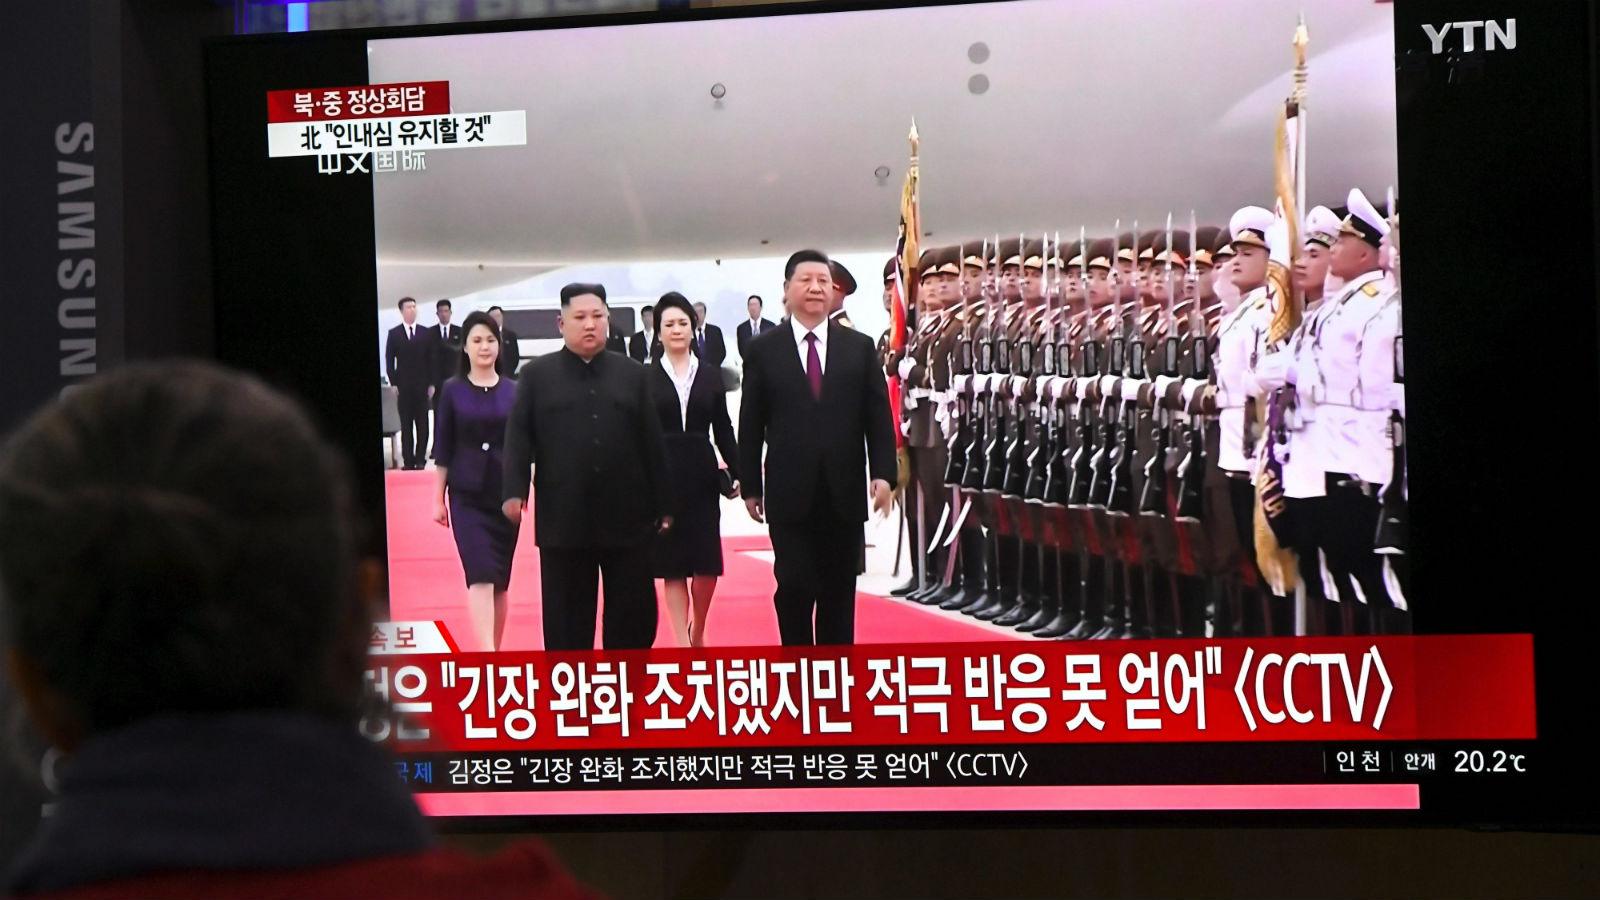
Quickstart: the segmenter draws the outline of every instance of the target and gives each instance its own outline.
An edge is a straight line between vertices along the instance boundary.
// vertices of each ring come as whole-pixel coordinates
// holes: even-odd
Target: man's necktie
[[[817,339],[815,333],[807,333],[805,337],[808,344],[806,372],[811,391],[815,399],[820,400],[822,389],[822,382],[823,374],[819,351],[817,347]]]

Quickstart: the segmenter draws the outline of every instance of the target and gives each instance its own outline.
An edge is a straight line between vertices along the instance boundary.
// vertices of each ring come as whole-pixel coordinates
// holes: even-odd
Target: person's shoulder
[[[877,347],[875,340],[852,326],[840,322],[836,322],[837,327],[830,329],[829,341],[837,341],[842,345],[864,348],[876,354]]]

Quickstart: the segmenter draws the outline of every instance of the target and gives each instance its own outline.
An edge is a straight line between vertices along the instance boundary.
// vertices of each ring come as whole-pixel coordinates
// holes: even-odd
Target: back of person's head
[[[297,405],[256,379],[207,364],[184,362],[128,366],[89,382],[30,418],[0,451],[0,620],[9,668],[46,737],[66,749],[87,737],[160,714],[299,709],[353,720],[361,704],[361,676],[368,618],[356,584],[354,521],[343,463]]]

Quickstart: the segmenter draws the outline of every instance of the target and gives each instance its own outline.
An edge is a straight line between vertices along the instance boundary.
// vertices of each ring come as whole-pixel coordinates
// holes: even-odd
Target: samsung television
[[[510,817],[575,822],[837,819],[852,822],[1266,821],[1580,826],[1592,819],[1578,664],[1594,618],[1582,572],[1596,490],[1568,436],[1596,412],[1592,93],[1584,3],[1446,13],[1434,2],[1275,4],[1014,0],[908,6],[805,4],[218,40],[207,51],[218,354],[300,394],[348,453],[388,583],[388,614],[373,629],[370,685],[386,706],[366,722],[428,813],[454,820]],[[581,327],[561,296],[571,283],[604,285],[605,364],[655,369],[659,403],[577,396],[540,401],[576,412],[604,402],[694,438],[683,344],[716,391],[702,459],[727,479],[696,481],[697,578],[653,581],[653,639],[606,648],[607,623],[593,623],[592,647],[550,649],[552,598],[531,513],[511,530],[494,501],[467,512],[441,470],[470,415],[494,417],[473,464],[499,480],[506,413]],[[829,256],[830,321],[871,338],[896,457],[909,463],[889,507],[842,534],[856,569],[848,639],[784,646],[772,529],[748,510],[728,441],[751,441],[746,390],[771,391],[745,367],[754,341],[794,341],[786,259],[806,248]],[[670,293],[700,306],[672,338],[653,317]],[[622,505],[597,485],[587,514],[601,521]]]

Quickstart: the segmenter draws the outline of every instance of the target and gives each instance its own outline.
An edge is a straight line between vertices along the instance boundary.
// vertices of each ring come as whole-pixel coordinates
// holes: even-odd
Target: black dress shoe
[[[1100,630],[1104,623],[1099,619],[1091,617],[1083,617],[1066,633],[1060,638],[1069,641],[1076,641],[1087,640]]]
[[[1045,639],[1060,639],[1065,637],[1073,631],[1080,623],[1081,619],[1075,610],[1063,610],[1043,626],[1032,632],[1034,637]]]
[[[1129,630],[1125,624],[1114,621],[1109,621],[1090,637],[1091,640],[1120,640],[1129,636]]]
[[[993,602],[993,595],[985,588],[979,592],[969,594],[968,602],[956,608],[963,614],[970,615],[975,613],[979,610],[989,607]]]
[[[1015,597],[996,596],[991,604],[977,610],[973,614],[975,618],[984,621],[992,621],[1004,615],[1015,607],[1019,600]]]
[[[997,625],[1014,628],[1031,619],[1038,613],[1042,606],[1042,601],[1038,598],[1024,594],[1016,605],[1007,612],[994,620]]]
[[[963,595],[963,589],[958,585],[941,585],[938,591],[918,596],[913,596],[911,599],[920,604],[927,606],[942,606],[943,604]]]
[[[960,610],[975,602],[977,598],[981,596],[981,591],[969,591],[964,589],[959,593],[938,604],[940,609],[952,611]]]
[[[913,578],[894,588],[889,592],[890,596],[897,597],[904,597],[918,590],[916,579]]]
[[[1055,604],[1047,600],[1046,602],[1042,603],[1034,615],[1015,626],[1015,630],[1022,633],[1034,633],[1044,628],[1056,618],[1058,614],[1055,608]]]

